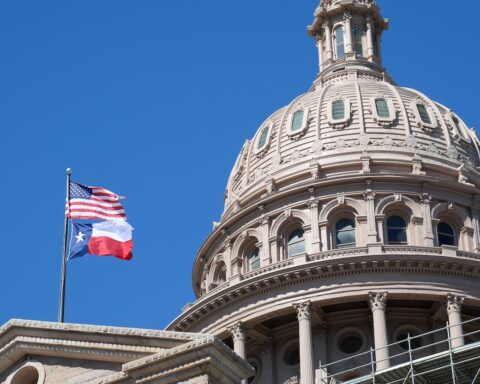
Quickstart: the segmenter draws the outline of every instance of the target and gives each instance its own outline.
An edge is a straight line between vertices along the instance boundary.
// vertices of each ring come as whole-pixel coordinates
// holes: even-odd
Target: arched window
[[[220,286],[226,282],[226,267],[225,263],[222,261],[217,264],[215,269],[213,278],[213,282],[216,286]]]
[[[384,98],[379,98],[375,99],[375,105],[377,113],[380,118],[388,118],[390,117],[390,113],[388,103]]]
[[[258,247],[254,247],[249,253],[247,257],[248,265],[248,269],[249,271],[253,271],[260,268],[260,252]]]
[[[304,230],[300,228],[299,228],[290,233],[289,238],[288,236],[287,253],[288,257],[291,257],[305,252],[305,247]]]
[[[355,51],[357,57],[363,57],[363,53],[362,36],[362,32],[359,26],[354,26],[352,32],[353,30],[353,35]]]
[[[293,132],[297,131],[301,129],[303,125],[304,115],[304,111],[302,110],[298,110],[300,111],[296,111],[293,115],[291,126],[291,132]]]
[[[349,247],[353,247],[356,245],[355,228],[355,222],[351,219],[345,218],[338,221],[335,226],[335,234],[336,244],[337,248]]]
[[[396,216],[392,216],[387,219],[387,238],[389,244],[407,244],[407,228],[406,221],[402,217]]]
[[[344,32],[344,30],[343,26],[340,26],[335,29],[334,35],[335,37],[336,54],[336,58],[339,59],[343,59],[345,56]]]
[[[421,103],[417,103],[416,105],[421,119],[423,123],[428,124],[432,124],[432,120],[425,104]]]
[[[452,227],[448,224],[444,222],[440,222],[437,227],[438,240],[439,246],[446,245],[451,246],[455,246],[456,244],[455,235],[453,230]]]
[[[346,118],[345,117],[345,104],[343,100],[334,100],[332,104],[332,117],[334,120],[338,120]]]

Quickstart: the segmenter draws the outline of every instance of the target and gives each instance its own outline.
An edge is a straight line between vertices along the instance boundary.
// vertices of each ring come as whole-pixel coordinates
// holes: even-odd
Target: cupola
[[[316,39],[318,48],[320,72],[315,84],[320,86],[335,77],[338,73],[347,71],[354,74],[359,71],[372,72],[372,75],[391,82],[382,67],[381,48],[381,37],[384,30],[388,29],[388,20],[383,18],[377,5],[374,0],[322,0],[314,14],[315,18],[308,30],[309,35]]]

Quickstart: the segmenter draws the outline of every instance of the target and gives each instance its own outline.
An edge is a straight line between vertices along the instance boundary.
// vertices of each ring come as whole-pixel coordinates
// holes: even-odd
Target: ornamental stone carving
[[[246,340],[247,330],[248,329],[245,323],[241,322],[237,322],[237,323],[227,329],[230,334],[231,334],[234,341],[239,340]]]
[[[305,320],[310,320],[312,312],[312,306],[310,301],[305,301],[307,302],[297,303],[292,306],[296,309],[297,313],[298,320],[302,320],[307,319]]]
[[[386,308],[388,292],[370,292],[369,295],[369,304],[372,311],[379,310],[384,311]]]
[[[452,294],[448,294],[447,296],[447,300],[446,304],[447,308],[447,312],[450,314],[452,312],[461,312],[461,308],[463,304],[464,300],[464,297],[458,296],[456,296]]]

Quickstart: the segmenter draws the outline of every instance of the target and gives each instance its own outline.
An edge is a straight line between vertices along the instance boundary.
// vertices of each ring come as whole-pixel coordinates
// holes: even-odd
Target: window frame
[[[306,253],[306,239],[305,237],[306,233],[305,229],[300,226],[294,228],[287,232],[287,236],[285,236],[286,243],[285,247],[286,253],[286,259],[292,258]],[[290,238],[296,231],[302,231],[303,233],[302,241],[303,243],[303,252],[301,252],[290,255],[289,249],[290,245]],[[300,241],[298,242],[294,244],[296,244],[300,243]]]
[[[345,27],[341,22],[333,27],[332,32],[333,44],[335,56],[335,60],[345,60],[346,56],[346,43],[345,39],[346,35],[345,31],[346,31]],[[341,28],[343,31],[343,56],[339,58],[338,52],[338,48],[339,44],[337,42],[337,30]]]
[[[391,127],[393,123],[396,118],[396,110],[392,99],[383,95],[378,95],[369,99],[370,101],[373,119],[381,126],[386,127]],[[380,99],[385,100],[387,104],[389,112],[389,117],[382,117],[378,114],[376,101]]]
[[[363,58],[365,57],[364,52],[364,45],[365,47],[364,40],[364,28],[359,25],[356,24],[352,26],[352,43],[354,48],[355,54],[357,58]],[[361,46],[361,53],[357,52],[357,45],[356,36],[357,32],[359,32],[358,33],[360,37],[359,42]],[[356,27],[359,31],[355,31]]]
[[[397,213],[398,212],[394,212],[385,216],[384,226],[385,230],[385,240],[386,240],[385,244],[389,245],[398,246],[403,246],[408,245],[410,244],[409,227],[409,219],[406,218],[405,215]],[[404,242],[392,242],[390,241],[388,232],[389,232],[388,220],[392,218],[393,217],[398,217],[405,221],[405,233],[406,241]],[[398,229],[400,228],[394,227],[390,227],[393,229]]]
[[[267,123],[263,124],[258,132],[257,136],[254,141],[254,152],[257,156],[262,154],[269,148],[271,139],[273,126],[273,122],[271,121],[267,121]],[[264,144],[260,147],[259,147],[261,136],[265,129],[267,129],[268,130],[267,137]]]
[[[453,134],[453,138],[458,142],[462,142],[471,143],[471,138],[468,129],[463,120],[458,117],[454,112],[450,111],[447,116],[447,119]],[[455,122],[457,119],[458,125]]]
[[[444,220],[440,219],[436,225],[436,237],[437,243],[439,247],[444,246],[442,245],[453,247],[458,247],[459,241],[459,234],[457,230],[457,227],[447,220]],[[454,244],[453,245],[447,244],[440,244],[440,239],[438,226],[442,223],[448,225],[452,231]],[[448,236],[448,234],[443,234]]]
[[[305,107],[303,104],[299,104],[290,114],[287,120],[287,135],[291,137],[297,137],[304,134],[307,131],[308,127],[308,123],[310,112],[310,108]],[[302,111],[303,111],[303,115],[302,124],[300,128],[300,129],[293,131],[292,128],[293,120],[295,113]]]
[[[432,133],[438,126],[438,121],[435,113],[431,106],[422,99],[418,98],[413,101],[412,108],[417,122],[417,126],[421,128],[428,133]],[[431,123],[427,123],[422,120],[418,106],[421,103],[425,108],[429,116]]]
[[[333,248],[336,249],[343,249],[356,248],[358,243],[358,233],[357,218],[353,215],[340,215],[332,224],[332,240]],[[343,220],[351,220],[354,226],[353,231],[355,239],[355,243],[347,243],[349,244],[339,246],[337,242],[337,227],[338,223]]]
[[[248,247],[247,250],[244,255],[246,269],[245,267],[245,273],[248,273],[253,272],[260,269],[261,267],[261,250],[260,246],[256,243],[254,243],[254,244]],[[252,268],[252,264],[251,260],[255,251],[258,251],[258,267],[253,269]]]
[[[328,102],[327,113],[327,119],[330,126],[337,129],[341,129],[346,128],[349,124],[351,120],[351,104],[349,99],[341,97],[336,98]],[[344,112],[345,110],[344,118],[340,119],[333,119],[333,103],[337,101],[344,101]]]

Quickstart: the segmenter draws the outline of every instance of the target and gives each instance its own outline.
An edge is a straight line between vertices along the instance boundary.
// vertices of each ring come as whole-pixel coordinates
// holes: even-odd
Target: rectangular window
[[[294,132],[299,130],[302,128],[304,116],[304,111],[302,110],[294,113],[292,120],[291,131]]]
[[[337,100],[332,103],[332,116],[334,120],[336,120],[343,119],[345,116],[345,108],[344,101],[342,100]]]
[[[386,100],[384,99],[376,99],[375,102],[377,113],[379,117],[384,118],[389,118],[390,116],[390,114],[388,104]]]
[[[420,115],[422,121],[426,124],[432,124],[432,122],[428,111],[426,106],[423,104],[419,104],[421,103],[417,104],[417,108]]]

